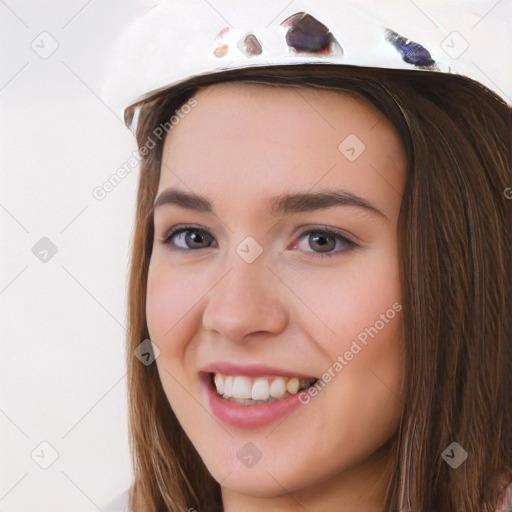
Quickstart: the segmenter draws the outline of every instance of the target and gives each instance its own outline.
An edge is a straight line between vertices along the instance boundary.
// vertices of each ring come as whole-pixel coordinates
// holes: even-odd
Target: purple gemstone
[[[244,42],[244,48],[246,53],[250,55],[258,55],[262,53],[262,47],[260,43],[254,34],[249,34],[245,37]]]
[[[311,52],[316,53],[329,51],[330,44],[334,39],[328,28],[312,16],[304,12],[300,12],[291,16],[281,23],[281,26],[290,27],[286,35],[286,41],[289,46],[300,52]]]

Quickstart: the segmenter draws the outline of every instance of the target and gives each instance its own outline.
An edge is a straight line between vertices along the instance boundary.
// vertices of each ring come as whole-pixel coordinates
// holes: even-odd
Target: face
[[[366,100],[329,91],[224,83],[207,87],[196,94],[197,105],[175,126],[165,141],[154,219],[155,235],[148,276],[146,313],[150,338],[160,351],[156,364],[169,404],[214,478],[221,484],[225,500],[231,496],[274,497],[290,493],[312,493],[330,482],[347,483],[364,466],[366,476],[381,471],[382,459],[375,455],[396,430],[401,412],[400,390],[402,381],[402,322],[397,245],[397,221],[405,176],[406,158],[400,138],[391,123]]]

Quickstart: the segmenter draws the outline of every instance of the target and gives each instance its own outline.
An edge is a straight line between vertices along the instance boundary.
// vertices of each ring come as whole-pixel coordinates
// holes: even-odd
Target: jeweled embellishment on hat
[[[229,50],[229,46],[224,43],[224,38],[228,33],[230,29],[229,27],[224,27],[217,35],[215,39],[216,46],[213,52],[214,56],[219,58],[223,57],[227,54]]]
[[[240,40],[237,46],[245,55],[250,56],[260,55],[262,52],[262,48],[261,44],[254,34],[250,33],[244,37]]]
[[[214,56],[219,57],[219,58],[224,56],[228,53],[229,49],[228,45],[224,44],[215,48],[213,54],[214,52]]]
[[[386,40],[392,44],[399,52],[402,56],[402,59],[407,63],[412,64],[418,67],[433,68],[436,64],[428,50],[418,43],[407,39],[395,32],[389,29],[386,29]]]
[[[318,53],[343,54],[343,50],[330,31],[327,27],[312,16],[304,12],[299,12],[287,18],[280,25],[288,29],[286,36],[286,44],[295,51],[301,53],[305,52],[310,53]]]

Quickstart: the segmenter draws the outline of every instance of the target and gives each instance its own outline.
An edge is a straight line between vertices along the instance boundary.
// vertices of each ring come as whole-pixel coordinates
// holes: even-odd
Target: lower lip
[[[302,405],[297,394],[269,403],[246,406],[233,402],[227,400],[219,396],[210,382],[209,375],[207,375],[207,379],[202,380],[206,387],[210,407],[213,414],[222,421],[233,426],[243,428],[256,428],[270,424],[285,416],[297,408]]]

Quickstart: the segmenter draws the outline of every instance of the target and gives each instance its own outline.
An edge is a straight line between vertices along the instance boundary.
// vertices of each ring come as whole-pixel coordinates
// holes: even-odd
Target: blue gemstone
[[[387,29],[386,32],[386,40],[390,42],[400,53],[404,61],[410,64],[412,64],[418,67],[428,67],[436,63],[432,58],[430,53],[422,46],[418,43],[408,40],[394,31]]]

